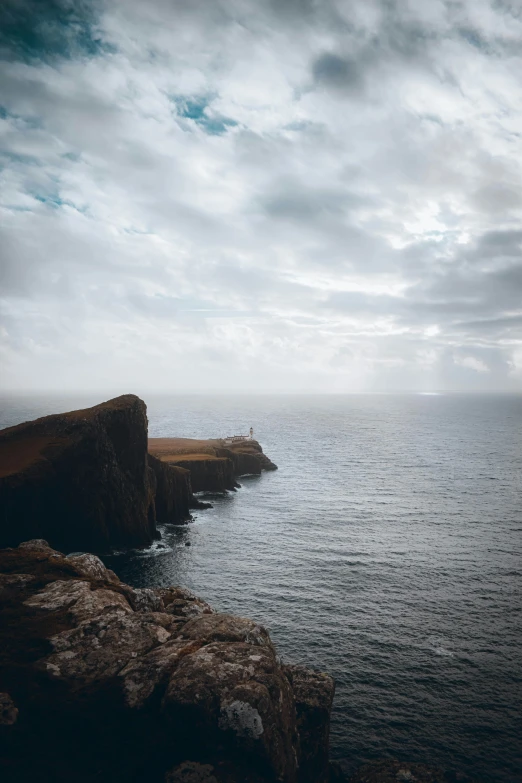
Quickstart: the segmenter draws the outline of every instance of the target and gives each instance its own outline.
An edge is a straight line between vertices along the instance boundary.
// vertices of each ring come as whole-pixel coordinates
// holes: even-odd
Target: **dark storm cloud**
[[[473,254],[476,258],[483,259],[496,258],[496,257],[516,259],[522,264],[522,230],[513,229],[503,231],[495,230],[487,232],[478,238]]]
[[[262,203],[262,207],[268,216],[274,219],[289,220],[306,223],[328,214],[339,215],[352,208],[360,207],[372,201],[360,194],[350,192],[345,189],[311,188],[306,183],[292,182],[283,182],[271,188],[271,193]]]
[[[332,53],[325,52],[318,57],[312,64],[312,71],[314,79],[317,83],[332,87],[338,89],[357,89],[363,87],[363,74],[359,65],[354,61]]]

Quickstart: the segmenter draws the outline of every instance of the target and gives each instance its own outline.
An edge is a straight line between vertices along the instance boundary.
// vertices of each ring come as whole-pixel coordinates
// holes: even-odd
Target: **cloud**
[[[485,362],[472,356],[467,356],[456,359],[456,363],[480,373],[484,373],[489,371],[488,367]]]
[[[313,77],[318,85],[324,85],[338,89],[356,89],[362,87],[363,83],[363,76],[359,67],[355,61],[329,52],[324,52],[313,62],[312,69]]]
[[[35,0],[6,0],[0,12],[0,127],[1,357],[6,388],[94,388],[207,390],[210,376],[216,390],[349,391],[400,389],[520,389],[522,380],[522,184],[520,112],[522,17],[512,2],[423,0],[415,3],[293,0],[278,2],[175,0],[78,2],[53,0],[38,14]]]

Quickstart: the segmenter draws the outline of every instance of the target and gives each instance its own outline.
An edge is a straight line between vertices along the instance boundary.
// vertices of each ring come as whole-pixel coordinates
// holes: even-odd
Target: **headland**
[[[134,395],[125,395],[90,408],[48,416],[0,431],[0,546],[15,546],[27,539],[44,538],[53,546],[68,551],[108,552],[116,548],[148,546],[158,535],[157,524],[185,524],[191,520],[191,510],[202,506],[193,493],[202,491],[223,492],[237,488],[237,476],[276,469],[257,441],[251,440],[224,446],[225,441],[193,441],[181,438],[148,439],[148,426],[145,403]]]
[[[161,461],[171,466],[184,468],[190,471],[192,492],[209,491],[220,492],[237,488],[237,478],[249,474],[259,474],[263,471],[277,469],[276,465],[264,454],[261,445],[255,440],[250,438],[230,443],[228,439],[213,439],[201,440],[182,438],[148,438],[148,452]]]

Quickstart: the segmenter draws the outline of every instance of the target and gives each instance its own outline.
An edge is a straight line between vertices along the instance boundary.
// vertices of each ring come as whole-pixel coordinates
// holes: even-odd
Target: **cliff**
[[[151,543],[155,534],[154,505],[147,458],[147,421],[145,404],[136,396],[126,395],[88,409],[49,416],[0,431],[0,546],[16,544],[27,538],[44,535],[56,545],[68,550],[80,549],[102,550],[120,546],[139,546]]]
[[[44,537],[56,546],[66,550],[106,551],[114,548],[146,546],[156,537],[156,521],[179,524],[189,519],[192,494],[189,474],[180,468],[172,468],[147,454],[147,418],[145,403],[134,395],[125,395],[88,409],[49,416],[0,431],[0,546],[14,545],[30,537]]]
[[[151,480],[153,487],[156,520],[160,524],[183,524],[191,518],[190,511],[194,504],[189,471],[180,466],[171,466],[157,459],[149,453],[148,458],[148,464],[152,473]]]
[[[148,443],[149,453],[164,463],[185,468],[190,472],[192,491],[197,492],[203,491],[220,492],[234,489],[237,485],[236,478],[245,475],[259,474],[264,470],[274,470],[278,467],[264,454],[259,443],[254,440],[247,440],[232,444],[227,444],[221,439],[197,440],[182,438],[150,438]]]
[[[155,781],[215,783],[326,783],[328,772],[328,728],[334,685],[329,676],[299,667],[282,667],[266,629],[251,620],[213,612],[207,604],[182,588],[134,589],[123,583],[93,555],[65,556],[51,549],[45,541],[31,541],[0,553],[0,779],[8,782],[32,780],[87,783]]]
[[[235,489],[237,485],[233,468],[233,464],[230,459],[207,455],[188,455],[188,457],[170,461],[162,460],[163,464],[167,464],[172,467],[179,467],[188,471],[190,475],[191,487],[193,492],[205,491],[210,492],[222,492]]]

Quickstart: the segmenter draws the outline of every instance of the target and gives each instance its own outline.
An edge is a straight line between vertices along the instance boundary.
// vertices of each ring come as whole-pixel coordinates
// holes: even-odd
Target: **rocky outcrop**
[[[282,667],[266,629],[251,620],[213,612],[207,604],[182,588],[134,589],[124,584],[93,555],[65,557],[40,539],[0,553],[0,778],[6,782],[32,780],[124,783],[134,781],[196,781],[210,783],[250,783],[326,781],[329,714],[334,690],[331,678],[299,667]]]
[[[189,472],[192,490],[195,493],[203,491],[221,493],[229,490],[233,490],[238,486],[235,477],[233,464],[230,459],[223,457],[220,458],[212,456],[201,456],[201,458],[181,459],[175,463],[168,463],[173,467],[181,467]]]
[[[215,449],[218,456],[225,456],[232,460],[234,467],[234,472],[236,476],[252,474],[259,474],[263,471],[268,471],[277,470],[277,466],[264,454],[262,448],[258,442],[254,440],[247,440],[224,447]]]
[[[27,538],[44,537],[57,546],[69,551],[76,549],[96,551],[122,546],[139,546],[149,544],[155,536],[154,496],[147,456],[147,420],[145,404],[136,396],[126,395],[92,408],[49,416],[0,431],[0,545],[14,545]]]
[[[298,732],[302,740],[301,748],[302,768],[301,779],[303,783],[328,783],[328,759],[329,731],[330,723],[329,719],[333,696],[333,682],[329,675],[300,666],[288,665],[284,667],[285,673],[292,685],[296,710]]]
[[[247,440],[232,444],[227,444],[222,440],[196,440],[176,438],[149,438],[149,452],[164,463],[185,468],[190,473],[192,492],[223,492],[234,489],[238,486],[236,478],[246,475],[259,475],[263,471],[276,470],[277,466],[264,454],[259,443],[253,440]]]

